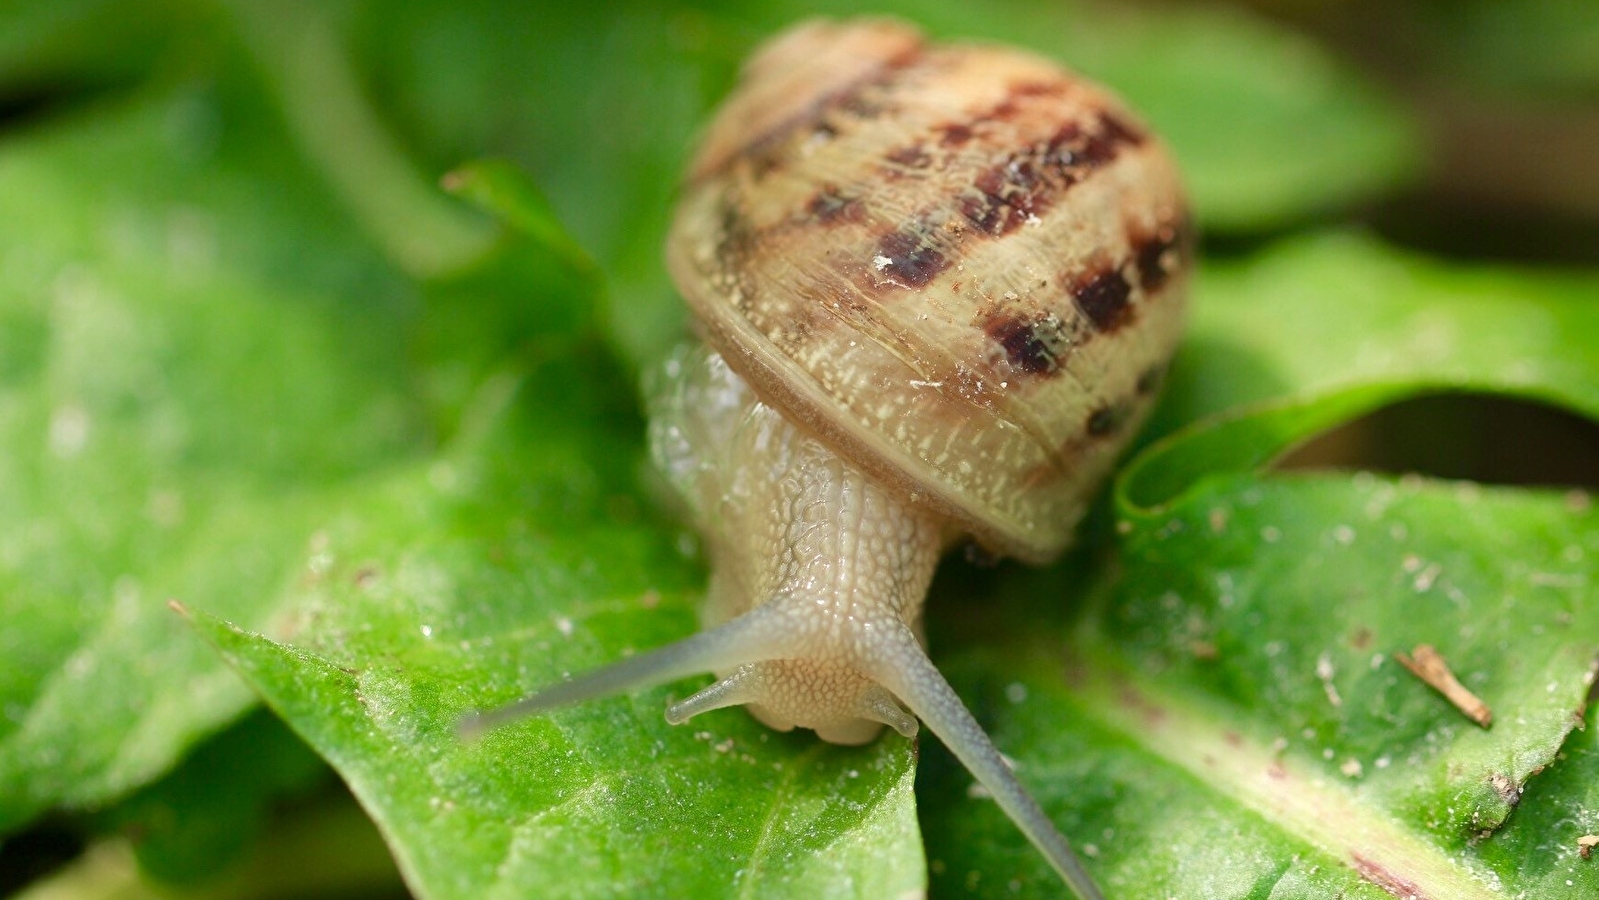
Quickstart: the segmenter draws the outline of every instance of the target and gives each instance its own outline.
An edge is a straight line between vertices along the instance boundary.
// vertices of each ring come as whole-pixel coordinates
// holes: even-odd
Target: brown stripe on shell
[[[756,243],[758,235],[743,212],[739,199],[730,192],[721,199],[719,206],[719,222],[716,258],[724,270],[742,267],[742,260],[748,257]]]
[[[1107,333],[1116,331],[1131,321],[1132,313],[1130,303],[1132,288],[1119,265],[1079,276],[1070,289],[1075,304],[1080,312],[1092,323],[1096,330]]]
[[[1062,191],[1072,183],[1072,176],[1063,172],[1052,180],[1032,159],[1020,158],[984,171],[974,179],[973,190],[959,200],[959,211],[979,232],[996,237],[1010,233],[1053,203],[1050,195]]]
[[[1018,97],[1026,97],[1043,96],[1056,97],[1064,95],[1067,89],[1067,84],[1061,80],[1036,80],[1018,83],[1012,87],[1012,95]]]
[[[1191,255],[1193,240],[1189,217],[1185,213],[1171,223],[1162,225],[1152,234],[1131,237],[1133,260],[1139,274],[1140,284],[1146,292],[1153,293],[1164,286],[1172,274],[1183,269]]]
[[[1004,97],[985,112],[977,113],[971,121],[977,123],[1008,121],[1017,117],[1021,110],[1022,101],[1043,97],[1059,97],[1066,93],[1066,84],[1058,80],[1050,81],[1029,81],[1012,84]]]
[[[718,224],[714,254],[717,276],[723,292],[736,307],[746,310],[754,295],[755,284],[749,273],[750,261],[762,236],[746,217],[737,193],[730,190],[723,194],[718,203]]]
[[[831,137],[839,132],[829,118],[833,114],[844,113],[862,120],[875,118],[890,110],[891,106],[878,98],[867,98],[869,93],[890,88],[909,70],[924,59],[925,45],[917,44],[884,60],[875,70],[836,90],[819,97],[801,111],[753,137],[709,168],[701,168],[692,173],[691,183],[697,183],[719,175],[737,160],[746,158],[758,179],[780,168],[786,145],[800,132],[823,133]]]
[[[932,130],[937,137],[936,146],[941,150],[964,145],[978,135],[974,126],[1017,118],[1023,109],[1023,103],[1038,98],[1052,98],[1062,96],[1066,91],[1066,85],[1058,81],[1028,81],[1010,85],[1002,99],[988,109],[973,114],[965,120],[934,126]],[[891,150],[883,158],[892,165],[882,173],[891,178],[900,176],[900,168],[923,169],[932,166],[934,159],[927,147],[919,140],[914,143]]]
[[[951,123],[939,126],[935,129],[940,135],[940,145],[946,147],[960,147],[969,141],[975,136],[975,132],[969,124],[963,123]]]
[[[1062,199],[1068,189],[1115,158],[1122,147],[1142,144],[1147,138],[1109,110],[1100,107],[1087,113],[1086,121],[1068,121],[1058,125],[1050,136],[1008,156],[974,176],[972,187],[956,200],[956,212],[980,234],[1000,238],[1045,214]],[[953,264],[954,248],[942,248],[936,240],[945,229],[934,223],[944,208],[936,207],[918,216],[912,225],[886,234],[876,242],[871,268],[884,275],[861,286],[877,293],[896,287],[924,288]],[[1072,341],[1059,317],[1053,312],[993,316],[984,326],[986,334],[1001,346],[1015,371],[1046,378],[1059,372]],[[1072,291],[1075,304],[1099,332],[1115,331],[1131,319],[1130,301],[1133,288],[1119,267],[1077,281]],[[1014,85],[1003,101],[966,123],[945,124],[933,130],[967,139],[975,134],[973,125],[986,117],[1016,114],[1018,98],[1049,97],[1066,91],[1061,83],[1043,82]],[[889,153],[886,160],[895,164],[927,165],[927,142],[919,141]],[[936,144],[939,152],[949,152],[943,139]]]
[[[1054,313],[1045,313],[1032,318],[1012,315],[997,316],[985,324],[984,329],[987,335],[1003,347],[1012,365],[1018,370],[1037,375],[1051,376],[1061,371],[1063,358],[1070,348],[1070,340],[1065,326]]]
[[[1048,138],[1006,155],[1000,162],[980,172],[957,202],[961,214],[979,230],[991,236],[1004,236],[1052,207],[1066,190],[1083,179],[1089,171],[1111,163],[1124,147],[1143,145],[1148,137],[1116,113],[1103,107],[1088,111],[1087,120],[1062,122]],[[987,124],[1018,119],[1023,111],[1060,97],[1069,91],[1066,81],[1024,81],[1010,85],[1000,101],[962,121],[944,123],[931,128],[937,140],[931,143],[922,136],[885,154],[881,176],[891,179],[901,177],[906,169],[927,169],[935,164],[929,142],[944,156],[979,136]]]
[[[1148,138],[1143,132],[1109,110],[1102,110],[1099,119],[1099,127],[1082,148],[1076,152],[1074,161],[1090,168],[1099,167],[1115,159],[1122,146],[1139,146]]]
[[[806,204],[807,211],[818,223],[831,224],[838,222],[860,223],[866,219],[866,207],[860,198],[843,194],[837,186],[829,184],[820,188]]]
[[[887,161],[895,166],[911,169],[925,169],[932,164],[932,157],[922,145],[916,144],[892,150],[886,157]]]
[[[1135,408],[1134,402],[1129,401],[1119,401],[1098,407],[1089,415],[1085,423],[1085,430],[1091,437],[1103,437],[1112,435],[1120,431],[1131,418]]]
[[[945,254],[931,244],[937,228],[925,220],[920,220],[910,227],[889,233],[877,242],[877,253],[872,262],[872,268],[883,273],[895,283],[916,288],[924,287],[952,264]]]
[[[1091,170],[1114,161],[1122,146],[1138,146],[1147,138],[1108,109],[1091,110],[1089,124],[1073,121],[1059,125],[1049,138],[1014,153],[976,175],[971,186],[955,203],[957,213],[980,233],[1001,238],[1047,212]],[[871,295],[899,288],[925,288],[953,264],[953,248],[942,248],[938,239],[948,215],[947,202],[912,219],[912,223],[881,235],[857,285]],[[812,222],[830,226],[840,222],[861,223],[870,219],[864,199],[845,196],[835,184],[822,185],[805,206]],[[1065,94],[1068,86],[1059,82],[1025,82],[1012,86],[1004,100],[968,121],[972,124],[1018,113],[1018,103]],[[926,142],[916,141],[886,153],[882,176],[899,178],[906,170],[923,169],[948,160],[934,160],[950,151],[941,142],[931,150]],[[871,84],[890,84],[894,75],[915,62],[913,57],[867,81]],[[952,128],[965,129],[963,140],[972,135],[971,125],[951,124],[937,127],[947,136]],[[1093,320],[1100,324],[1116,319],[1108,310]],[[841,94],[832,97],[832,105],[845,105],[849,99]],[[752,242],[768,235],[755,233],[747,238]],[[792,222],[768,230],[788,230]]]
[[[1039,97],[1058,97],[1066,94],[1067,88],[1062,81],[1031,81],[1013,84],[1002,99],[987,110],[976,113],[963,122],[952,122],[936,126],[934,130],[940,134],[940,146],[951,147],[962,146],[977,135],[977,126],[1014,119],[1021,109],[1018,100]]]
[[[1150,396],[1158,389],[1165,376],[1165,365],[1157,363],[1148,367],[1140,373],[1135,386],[1135,390],[1139,396]]]
[[[1080,122],[1065,122],[1047,140],[1016,152],[976,176],[971,189],[958,200],[961,214],[982,233],[997,237],[1007,234],[1053,207],[1072,186],[1082,181],[1090,170],[1103,167],[1115,159],[1123,146],[1137,146],[1145,140],[1142,134],[1132,130],[1108,110],[1098,110],[1096,125],[1087,137]]]

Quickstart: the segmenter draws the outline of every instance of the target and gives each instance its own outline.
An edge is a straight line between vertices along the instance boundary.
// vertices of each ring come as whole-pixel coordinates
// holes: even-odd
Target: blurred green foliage
[[[636,374],[683,334],[683,315],[658,258],[676,179],[697,128],[757,41],[804,15],[861,13],[845,3],[584,4],[60,0],[0,4],[0,653],[0,892],[21,889],[53,840],[63,866],[30,888],[33,897],[508,896],[1057,896],[1049,870],[933,741],[840,748],[766,730],[731,710],[674,730],[659,715],[668,689],[588,705],[461,744],[456,716],[689,631],[704,571],[643,466]],[[876,8],[941,36],[1012,40],[1116,86],[1175,146],[1207,236],[1190,331],[1155,423],[1071,558],[1046,570],[945,566],[929,614],[934,655],[1112,896],[1384,897],[1398,878],[1440,896],[1586,898],[1599,892],[1599,864],[1578,856],[1576,837],[1599,832],[1599,752],[1582,722],[1598,651],[1599,522],[1584,491],[1500,488],[1348,471],[1274,472],[1273,459],[1333,428],[1356,439],[1369,411],[1442,391],[1501,395],[1564,409],[1592,441],[1599,412],[1599,170],[1568,169],[1553,201],[1548,169],[1597,122],[1593,4],[1303,2],[1238,6],[892,0]],[[1435,644],[1500,717],[1483,732],[1396,666],[1393,653]],[[1444,223],[1436,244],[1497,257],[1525,229],[1544,257],[1587,261],[1565,271],[1426,256],[1393,243]],[[1493,157],[1493,202],[1463,188],[1454,159],[1467,132]],[[1453,447],[1485,436],[1447,421],[1418,439]],[[329,786],[332,765],[378,831]]]

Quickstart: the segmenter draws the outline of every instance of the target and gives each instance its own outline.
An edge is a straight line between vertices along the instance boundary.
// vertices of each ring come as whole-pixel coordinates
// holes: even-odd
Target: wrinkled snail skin
[[[994,45],[932,45],[900,22],[803,23],[754,55],[692,162],[667,247],[668,265],[704,340],[669,359],[651,390],[651,454],[685,499],[713,567],[701,634],[559,685],[477,720],[476,725],[710,671],[720,680],[667,710],[674,724],[711,709],[741,704],[774,729],[807,728],[836,743],[864,744],[887,725],[910,737],[923,722],[947,745],[1082,898],[1101,896],[1076,858],[924,652],[921,628],[922,603],[940,556],[962,540],[1029,562],[1048,562],[1066,546],[1087,502],[1148,410],[1180,333],[1192,235],[1182,189],[1168,151],[1111,94],[1041,58]]]

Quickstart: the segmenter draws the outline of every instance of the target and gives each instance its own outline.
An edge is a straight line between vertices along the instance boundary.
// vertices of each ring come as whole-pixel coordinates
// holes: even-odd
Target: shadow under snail
[[[718,681],[666,710],[670,723],[739,703],[773,729],[804,727],[841,745],[870,742],[885,724],[909,738],[923,722],[939,737],[1082,898],[1101,896],[1076,857],[926,654],[920,622],[925,594],[942,553],[963,541],[1031,563],[1045,563],[1063,551],[1088,502],[1150,407],[1181,330],[1192,236],[1183,191],[1169,151],[1112,94],[1046,60],[1001,45],[931,44],[902,22],[804,22],[761,47],[712,121],[687,174],[666,248],[670,272],[693,313],[703,343],[668,360],[652,394],[652,455],[686,500],[713,563],[702,633],[576,678],[466,723],[474,731],[520,715],[713,671]]]

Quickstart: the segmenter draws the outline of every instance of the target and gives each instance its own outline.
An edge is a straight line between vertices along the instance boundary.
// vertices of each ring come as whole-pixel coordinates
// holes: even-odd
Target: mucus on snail
[[[683,495],[713,564],[701,634],[559,684],[467,723],[476,730],[529,713],[714,671],[717,682],[667,709],[670,723],[740,703],[773,729],[810,728],[828,742],[864,744],[887,725],[909,738],[925,722],[1082,898],[1101,896],[1066,843],[922,648],[922,603],[940,556],[960,541],[1031,563],[1047,563],[1064,549],[1089,500],[1149,408],[1180,332],[1192,236],[1179,176],[1166,148],[1109,92],[1038,57],[997,45],[931,44],[902,22],[805,22],[762,47],[711,124],[687,175],[666,250],[671,274],[693,313],[704,343],[669,360],[652,401],[651,442],[655,460]]]

